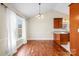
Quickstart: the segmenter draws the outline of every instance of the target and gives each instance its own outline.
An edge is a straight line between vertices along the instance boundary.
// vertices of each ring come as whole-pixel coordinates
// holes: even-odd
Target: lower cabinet
[[[69,33],[67,34],[54,34],[54,41],[58,44],[67,44],[69,40]]]
[[[60,44],[67,44],[69,40],[69,34],[60,34]]]
[[[60,34],[54,34],[54,39],[55,43],[60,44]]]

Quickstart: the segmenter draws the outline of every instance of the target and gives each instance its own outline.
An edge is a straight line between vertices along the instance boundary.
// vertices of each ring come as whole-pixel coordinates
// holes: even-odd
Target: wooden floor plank
[[[60,46],[56,44],[53,40],[29,40],[27,44],[24,45],[20,48],[18,50],[16,54],[13,55],[15,56],[70,56],[69,52],[65,50]]]

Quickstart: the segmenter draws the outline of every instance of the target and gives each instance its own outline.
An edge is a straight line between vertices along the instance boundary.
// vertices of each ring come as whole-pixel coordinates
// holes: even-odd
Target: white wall
[[[5,12],[6,16],[6,19],[4,20],[7,20],[6,24],[7,22],[7,26],[8,32],[7,30],[8,34],[7,33],[8,36],[8,53],[11,54],[15,52],[16,52],[16,43],[17,37],[16,32],[17,34],[16,30],[17,26],[16,25],[16,14],[12,11],[10,9],[6,8],[6,14]]]
[[[15,49],[18,48],[16,46],[16,42],[13,41],[16,41],[16,37],[14,36],[18,36],[15,34],[17,33],[16,30],[16,13],[12,11],[11,10],[6,8],[2,5],[0,3],[0,57],[2,54],[2,56],[6,55],[10,55],[16,51]],[[24,23],[23,22],[23,26],[25,26],[23,30],[23,35],[24,33],[23,40],[24,38],[23,42],[19,42],[19,44],[26,43],[27,41],[26,37],[27,39],[26,35],[25,30],[26,32],[26,27],[25,29],[26,25],[25,18],[22,19]]]
[[[11,55],[16,52],[16,49],[20,47],[22,44],[27,43],[26,34],[26,24],[25,19],[21,17],[16,15],[16,13],[11,10],[7,8],[7,16],[6,14],[7,18],[7,20],[8,28],[7,26],[8,30],[8,43],[9,49],[8,47],[9,51],[9,55]],[[17,24],[18,26],[17,22],[18,18],[20,20],[22,20],[22,38],[18,38],[17,35],[18,37],[18,33]]]
[[[7,27],[6,20],[7,22],[6,17],[6,13],[5,15],[6,11],[5,7],[0,4],[0,55],[6,55],[8,52],[8,48],[7,48],[8,46],[7,42],[8,38],[7,33]]]
[[[53,18],[59,17],[57,18],[61,17],[65,19],[68,18],[67,15],[64,14],[54,10],[52,11],[51,11],[42,15],[44,15],[44,18],[42,19],[38,19],[37,17],[33,17],[28,20],[28,24],[29,22],[28,27],[29,27],[28,30],[29,32],[28,33],[29,39],[27,40],[53,40]]]

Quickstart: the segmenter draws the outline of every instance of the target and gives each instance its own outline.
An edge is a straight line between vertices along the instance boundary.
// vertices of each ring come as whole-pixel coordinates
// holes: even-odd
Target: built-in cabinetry
[[[69,39],[69,34],[67,30],[65,30],[67,29],[63,27],[65,26],[64,23],[66,22],[66,20],[62,18],[54,18],[54,33],[53,31],[54,35],[54,39],[57,44],[67,44]],[[63,19],[64,21],[64,22],[63,24]]]
[[[60,34],[54,34],[54,41],[58,44],[60,44]]]
[[[60,34],[60,44],[67,44],[69,40],[69,33],[65,34]]]
[[[78,33],[79,29],[79,3],[73,3],[69,5],[70,9],[70,43],[71,51],[72,55],[79,55],[79,31]]]
[[[56,32],[54,35],[54,39],[57,44],[67,44],[69,40],[69,33],[60,34],[56,34]]]
[[[54,18],[54,28],[59,29],[57,28],[62,28],[62,23],[63,19],[61,18]]]

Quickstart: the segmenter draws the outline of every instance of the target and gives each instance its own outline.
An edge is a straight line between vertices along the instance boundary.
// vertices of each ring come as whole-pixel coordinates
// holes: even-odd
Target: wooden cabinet
[[[67,44],[69,40],[69,34],[60,34],[60,44]]]
[[[67,44],[69,40],[69,34],[54,34],[54,38],[56,43],[59,44]]]
[[[54,39],[55,43],[60,44],[60,34],[54,34]]]
[[[54,18],[54,28],[62,28],[62,18]]]
[[[69,5],[70,9],[69,7],[70,11],[70,18],[69,16],[70,20],[70,41],[71,53],[74,55],[78,55],[79,57],[79,31],[78,33],[79,25],[79,3],[73,3]]]

